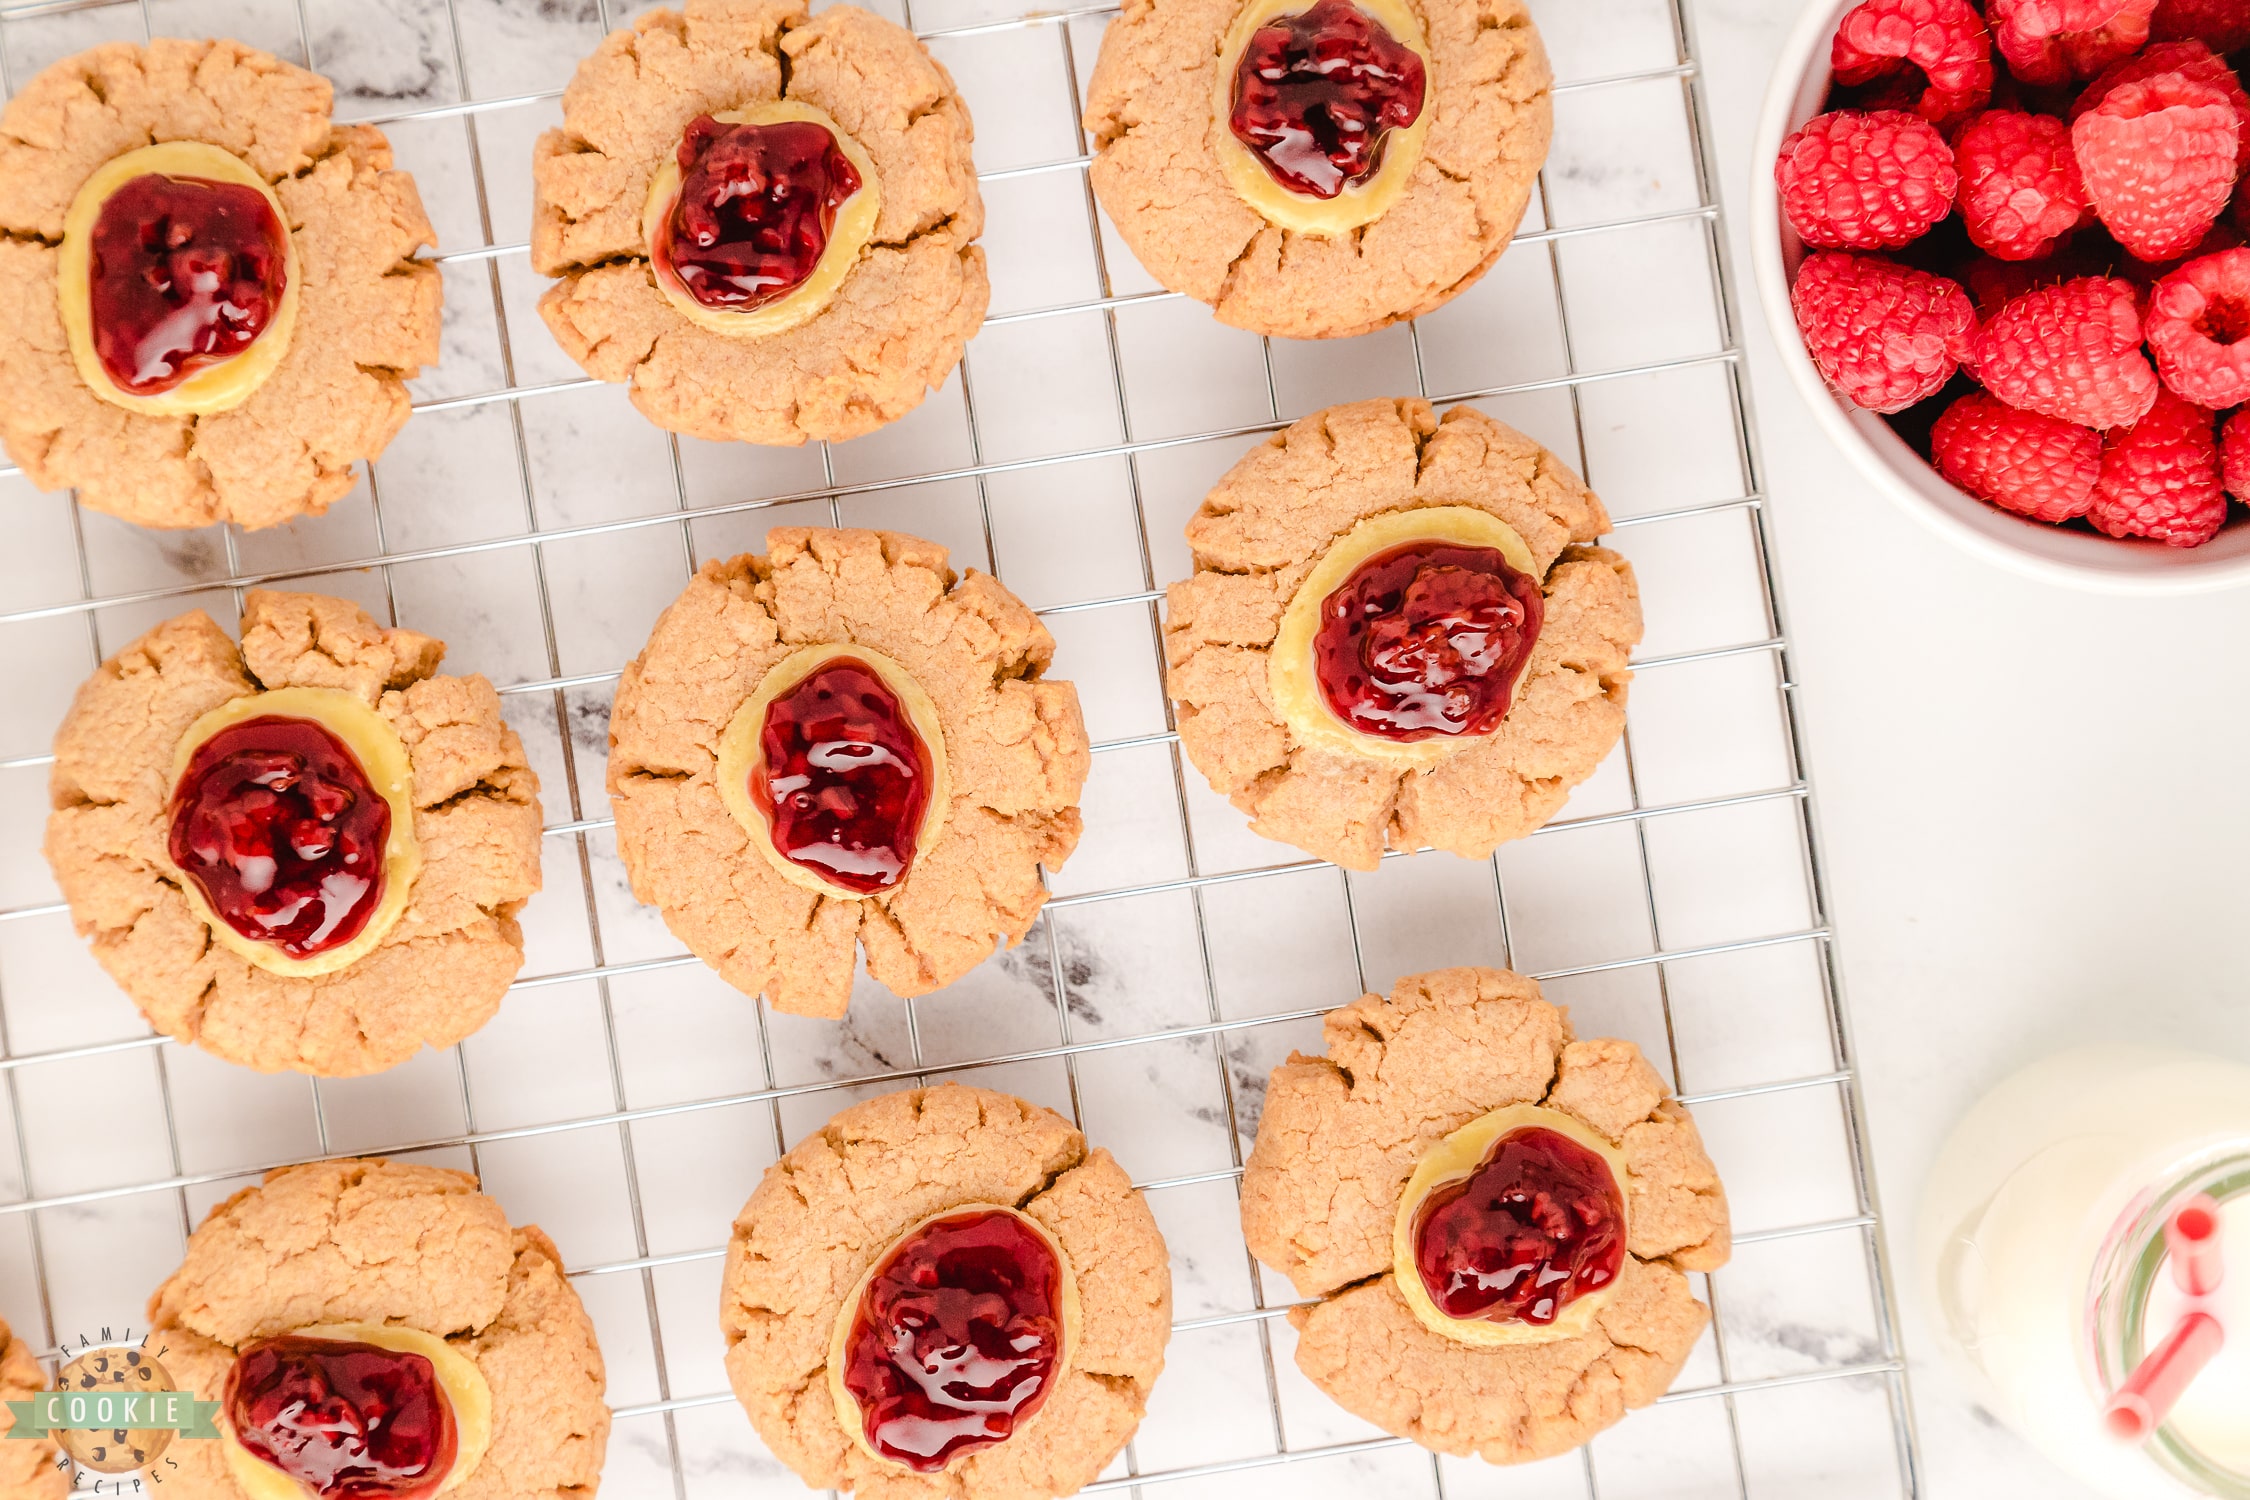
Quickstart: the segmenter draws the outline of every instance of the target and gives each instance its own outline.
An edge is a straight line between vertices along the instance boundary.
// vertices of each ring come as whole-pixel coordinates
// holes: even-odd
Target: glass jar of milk
[[[2062,1467],[2116,1500],[2203,1495],[2250,1499],[2250,1066],[2186,1053],[2134,1046],[2101,1046],[2067,1052],[2030,1066],[2001,1083],[1968,1112],[1940,1151],[1925,1193],[1915,1240],[1941,1343],[1965,1371],[1988,1407]],[[2174,1209],[2199,1192],[2219,1200],[2228,1274],[2206,1309],[2220,1320],[2228,1340],[2146,1444],[2132,1445],[2108,1436],[2101,1417],[2106,1400],[2146,1352],[2164,1339],[2187,1306],[2168,1269],[2163,1226]]]

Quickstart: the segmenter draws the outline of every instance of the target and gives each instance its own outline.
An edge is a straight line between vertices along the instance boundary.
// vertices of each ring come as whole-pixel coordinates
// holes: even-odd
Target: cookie
[[[45,852],[77,926],[102,965],[159,1031],[251,1068],[344,1077],[389,1068],[425,1046],[449,1047],[491,1019],[524,959],[516,912],[540,886],[539,783],[485,678],[434,676],[445,645],[414,631],[382,628],[355,604],[321,595],[251,591],[245,602],[240,648],[200,610],[161,624],[106,661],[80,689],[56,736]]]
[[[1091,757],[1074,687],[1043,678],[1055,644],[1035,615],[988,574],[954,575],[943,546],[893,532],[791,528],[770,531],[766,553],[707,563],[657,622],[646,648],[622,673],[612,714],[608,781],[620,852],[637,898],[659,908],[670,931],[733,986],[794,1014],[841,1017],[851,994],[856,949],[864,947],[868,974],[900,996],[916,996],[951,982],[1027,932],[1047,898],[1039,868],[1060,869],[1081,833],[1077,804]]]
[[[983,318],[989,294],[969,114],[948,74],[906,29],[849,4],[808,19],[805,0],[691,0],[682,11],[652,10],[606,38],[580,66],[563,97],[564,127],[544,133],[535,150],[531,266],[558,279],[539,306],[561,347],[595,379],[630,383],[633,403],[659,427],[703,438],[780,445],[857,437],[901,417],[948,377]],[[745,191],[745,182],[779,183],[763,193]]]
[[[158,38],[143,46],[112,42],[62,60],[35,76],[0,113],[0,389],[0,443],[40,489],[75,488],[86,505],[149,527],[270,526],[322,511],[353,488],[353,463],[378,455],[410,415],[405,383],[439,355],[440,268],[413,255],[436,241],[410,175],[397,169],[379,129],[331,124],[332,87],[326,79],[239,43]]]
[[[907,1500],[1041,1500],[1071,1494],[1096,1478],[1136,1430],[1171,1331],[1167,1249],[1152,1215],[1121,1167],[1054,1113],[1005,1094],[948,1083],[879,1097],[848,1107],[770,1168],[732,1227],[720,1307],[730,1382],[762,1440],[809,1485]],[[967,1356],[981,1367],[976,1411],[943,1398],[971,1376],[930,1377]]]
[[[296,1442],[361,1476],[383,1473],[399,1486],[436,1481],[461,1500],[542,1500],[596,1489],[611,1424],[594,1330],[551,1242],[537,1227],[515,1228],[469,1173],[373,1159],[341,1159],[279,1169],[216,1207],[189,1239],[183,1263],[151,1298],[149,1347],[185,1390],[220,1402],[220,1441],[175,1443],[179,1482],[200,1500],[303,1500],[306,1491],[279,1462]],[[359,1442],[313,1437],[293,1417],[308,1386],[348,1406],[378,1381],[386,1399],[386,1433]]]
[[[1522,0],[1129,0],[1105,34],[1083,115],[1096,155],[1089,172],[1100,202],[1141,264],[1164,286],[1210,305],[1222,323],[1292,339],[1353,336],[1436,309],[1483,274],[1511,242],[1547,153],[1552,125],[1551,68]]]
[[[1221,478],[1186,528],[1196,572],[1167,590],[1164,643],[1181,744],[1196,766],[1263,834],[1350,869],[1374,869],[1384,850],[1429,846],[1476,859],[1542,825],[1623,733],[1630,652],[1642,635],[1638,595],[1629,564],[1592,542],[1609,524],[1599,499],[1549,451],[1473,408],[1455,407],[1440,420],[1426,401],[1371,400],[1319,411],[1269,439]]]
[[[51,1437],[12,1439],[9,1434],[15,1419],[6,1402],[26,1401],[49,1386],[46,1375],[29,1345],[13,1333],[5,1319],[0,1317],[0,1495],[10,1500],[61,1500],[72,1491],[70,1472],[57,1466],[60,1453]]]
[[[1454,968],[1401,978],[1386,999],[1370,993],[1324,1019],[1325,1057],[1294,1055],[1272,1074],[1241,1195],[1247,1246],[1312,1303],[1291,1310],[1300,1370],[1344,1408],[1394,1434],[1441,1452],[1509,1464],[1558,1454],[1582,1443],[1669,1387],[1710,1317],[1683,1274],[1723,1265],[1731,1245],[1724,1193],[1691,1119],[1634,1046],[1621,1040],[1573,1040],[1566,1012],[1542,999],[1534,981],[1500,969]],[[1566,1206],[1563,1232],[1547,1211]]]

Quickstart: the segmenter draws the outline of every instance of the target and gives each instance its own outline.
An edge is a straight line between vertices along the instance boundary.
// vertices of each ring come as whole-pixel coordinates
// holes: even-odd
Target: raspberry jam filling
[[[1624,1197],[1608,1161],[1557,1131],[1532,1126],[1503,1135],[1472,1174],[1431,1190],[1413,1224],[1415,1260],[1423,1285],[1438,1308],[1450,1318],[1549,1324],[1573,1301],[1612,1283],[1625,1255]]]
[[[392,811],[348,746],[313,720],[268,715],[222,728],[196,748],[174,791],[168,848],[174,864],[195,882],[213,911],[238,934],[273,945],[292,958],[306,959],[346,944],[358,935],[381,901]]]
[[[1329,200],[1378,171],[1386,132],[1411,126],[1424,108],[1427,76],[1422,58],[1349,0],[1318,0],[1307,10],[1271,20],[1252,34],[1235,68],[1230,125],[1233,135],[1284,188],[1303,195]]]
[[[1353,729],[1397,742],[1488,732],[1505,717],[1543,620],[1543,598],[1537,580],[1509,565],[1498,549],[1436,542],[1411,542],[1370,557],[1324,600],[1314,640],[1315,673],[1327,705]]]
[[[286,281],[286,233],[265,196],[249,185],[150,173],[128,180],[103,202],[91,233],[89,302],[95,350],[106,374],[120,390],[139,396],[162,394],[203,368],[241,353],[268,327],[281,304]]]
[[[779,299],[811,277],[826,249],[839,207],[861,188],[861,177],[827,128],[811,121],[727,125],[706,114],[689,125],[676,154],[682,175],[678,196],[664,218],[651,252],[659,269],[670,273],[699,306],[723,310],[748,310]]]
[[[750,774],[750,793],[783,857],[850,891],[869,895],[898,885],[910,868],[930,797],[932,759],[900,699],[872,666],[849,656],[831,659],[771,701],[760,729],[760,755]]]
[[[320,1496],[349,1500],[412,1500],[437,1493],[457,1457],[457,1430],[453,1411],[429,1358],[363,1343],[291,1335],[251,1344],[240,1351],[228,1379],[225,1401],[228,1420],[241,1447]]]
[[[872,1275],[846,1338],[843,1384],[863,1415],[865,1440],[879,1455],[922,1473],[938,1472],[958,1455],[1002,1442],[1039,1409],[1050,1392],[1063,1352],[1062,1266],[1044,1238],[1014,1214],[996,1210],[972,1210],[926,1223],[893,1249]]]

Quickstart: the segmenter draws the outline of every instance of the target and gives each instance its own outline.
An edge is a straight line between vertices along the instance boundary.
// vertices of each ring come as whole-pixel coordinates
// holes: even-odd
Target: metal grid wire
[[[526,246],[493,242],[494,211],[477,134],[485,116],[555,98],[553,89],[362,115],[364,123],[459,122],[485,243],[435,256],[449,266],[484,265],[505,385],[416,403],[418,413],[504,406],[524,499],[520,528],[506,535],[406,549],[386,544],[381,489],[368,477],[375,550],[361,557],[274,570],[245,569],[233,528],[224,529],[224,576],[136,589],[97,591],[84,518],[71,506],[77,597],[0,611],[0,627],[80,616],[95,660],[103,654],[97,613],[228,589],[238,606],[247,587],[358,569],[379,569],[392,621],[398,620],[394,566],[526,548],[536,586],[547,675],[502,686],[508,698],[552,712],[564,774],[550,781],[548,839],[564,841],[580,881],[592,961],[519,979],[516,991],[591,982],[599,999],[611,1107],[561,1120],[480,1130],[469,1067],[453,1052],[463,1130],[388,1144],[387,1154],[458,1149],[470,1158],[495,1143],[609,1126],[618,1133],[636,1254],[570,1268],[582,1287],[599,1278],[637,1277],[647,1317],[658,1399],[614,1408],[618,1420],[661,1419],[673,1494],[685,1500],[690,1486],[676,1414],[732,1400],[724,1391],[671,1389],[655,1272],[719,1258],[721,1247],[652,1255],[631,1125],[666,1117],[763,1104],[777,1154],[786,1147],[783,1102],[798,1096],[1059,1060],[1077,1113],[1080,1062],[1096,1053],[1160,1042],[1206,1042],[1217,1067],[1231,1157],[1225,1168],[1140,1182],[1150,1192],[1239,1179],[1243,1136],[1227,1037],[1314,1021],[1326,1006],[1230,1017],[1220,1007],[1206,894],[1220,886],[1324,867],[1304,858],[1205,873],[1185,836],[1186,875],[1055,896],[1025,952],[1045,951],[1058,1035],[1053,1043],[926,1067],[916,1004],[902,1007],[910,1065],[780,1085],[765,1005],[757,1006],[757,1041],[769,1087],[656,1105],[629,1106],[610,982],[623,976],[694,965],[692,956],[605,959],[591,838],[611,826],[601,807],[586,805],[573,752],[571,691],[607,688],[616,671],[566,673],[547,576],[547,548],[558,542],[675,526],[688,569],[701,562],[693,521],[816,501],[841,525],[843,499],[947,481],[973,482],[988,557],[998,564],[989,478],[1096,458],[1126,459],[1141,587],[1047,606],[1046,617],[1115,609],[1142,613],[1157,649],[1162,583],[1143,502],[1140,459],[1164,449],[1265,435],[1285,425],[1271,341],[1263,343],[1269,419],[1185,434],[1135,436],[1118,313],[1177,294],[1117,290],[1086,168],[1075,21],[1100,21],[1116,7],[1093,5],[966,26],[919,28],[925,39],[1053,29],[1067,78],[1075,155],[979,174],[985,183],[1054,172],[1079,175],[1100,296],[995,314],[987,326],[1100,313],[1120,441],[1046,456],[987,460],[979,433],[976,347],[960,371],[969,462],[907,475],[839,484],[833,455],[823,445],[818,486],[692,507],[678,440],[670,441],[677,508],[666,513],[579,524],[542,524],[532,481],[522,404],[597,381],[518,382],[500,266]],[[1647,951],[1539,973],[1546,982],[1633,968],[1654,972],[1678,1077],[1668,965],[1759,949],[1807,946],[1812,952],[1832,1068],[1682,1095],[1692,1105],[1799,1091],[1831,1090],[1842,1117],[1852,1213],[1737,1235],[1739,1246],[1840,1235],[1854,1240],[1865,1265],[1876,1336],[1860,1355],[1804,1371],[1739,1378],[1731,1374],[1723,1315],[1713,1321],[1717,1379],[1671,1391],[1662,1402],[1719,1402],[1734,1451],[1734,1488],[1749,1497],[1736,1402],[1755,1393],[1819,1381],[1874,1380],[1884,1391],[1900,1493],[1920,1494],[1915,1445],[1861,1111],[1831,947],[1808,784],[1796,740],[1790,662],[1770,559],[1756,442],[1687,0],[1667,0],[1676,55],[1670,64],[1565,81],[1558,95],[1677,80],[1691,138],[1697,202],[1691,207],[1521,233],[1515,244],[1545,246],[1566,365],[1563,375],[1471,390],[1431,391],[1419,328],[1408,324],[1418,392],[1443,404],[1564,390],[1583,443],[1582,388],[1706,366],[1722,373],[1744,488],[1739,495],[1619,518],[1629,552],[1632,526],[1738,511],[1750,526],[1764,638],[1637,660],[1640,675],[1736,656],[1771,660],[1788,774],[1783,784],[1746,792],[1643,806],[1629,729],[1624,752],[1630,807],[1563,819],[1538,837],[1606,825],[1630,825],[1642,856]],[[150,1036],[21,1052],[12,1046],[0,1011],[0,1065],[25,1193],[0,1205],[0,1225],[24,1215],[50,1359],[72,1331],[56,1326],[40,1226],[52,1213],[143,1195],[170,1195],[183,1234],[193,1226],[190,1191],[237,1182],[282,1160],[192,1172],[185,1167],[166,1038]],[[1668,949],[1646,858],[1652,821],[1760,803],[1788,806],[1801,842],[1811,921],[1800,929]],[[1681,222],[1698,225],[1719,318],[1719,347],[1692,355],[1582,371],[1562,293],[1561,241]],[[1208,1017],[1124,1035],[1075,1036],[1056,913],[1169,892],[1190,900]],[[170,1174],[151,1180],[39,1197],[20,1076],[32,1067],[147,1050],[162,1096]],[[1243,1324],[1256,1329],[1273,1427],[1271,1453],[1145,1469],[1132,1448],[1095,1491],[1143,1488],[1406,1446],[1387,1436],[1292,1445],[1286,1427],[1273,1321],[1288,1311],[1249,1264],[1252,1306],[1177,1321],[1176,1334]],[[137,10],[144,34],[156,34],[150,0],[48,0],[0,8],[0,94],[22,82],[9,76],[9,25],[82,11]],[[1180,828],[1190,828],[1190,768],[1171,729],[1097,741],[1097,755],[1165,746]],[[468,56],[456,0],[444,0],[455,78],[467,96]],[[1369,968],[1352,883],[1343,883],[1352,959],[1364,989]],[[1515,952],[1515,928],[1496,857],[1491,884],[1503,945]],[[306,0],[292,0],[303,61],[318,69]],[[0,924],[60,916],[59,903],[0,908]],[[310,1106],[320,1154],[329,1153],[329,1124],[316,1083]],[[1441,1500],[1458,1471],[1432,1458],[1429,1483]],[[0,771],[36,771],[50,755],[0,759]],[[1594,1464],[1583,1459],[1585,1493],[1600,1494]],[[596,0],[604,31],[612,25],[607,0]]]

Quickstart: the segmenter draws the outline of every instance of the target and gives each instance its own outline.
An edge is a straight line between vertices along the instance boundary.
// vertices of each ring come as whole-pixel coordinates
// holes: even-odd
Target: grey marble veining
[[[328,516],[268,534],[143,533],[0,479],[19,532],[0,564],[0,614],[76,599],[87,588],[163,597],[0,625],[0,681],[18,708],[1,753],[0,881],[0,1013],[15,1057],[144,1039],[146,1029],[73,938],[35,849],[45,806],[42,750],[77,681],[140,630],[189,606],[234,624],[230,573],[286,572],[450,641],[449,669],[483,672],[505,689],[590,673],[597,682],[505,699],[542,782],[547,823],[544,894],[524,912],[528,979],[477,1038],[370,1080],[253,1078],[166,1043],[8,1069],[26,1139],[0,1110],[0,1205],[192,1176],[194,1187],[0,1215],[0,1312],[51,1339],[129,1315],[176,1260],[186,1225],[261,1165],[309,1156],[530,1130],[429,1156],[478,1170],[511,1212],[554,1233],[600,1330],[617,1405],[687,1404],[619,1421],[605,1486],[614,1494],[802,1494],[726,1400],[712,1305],[727,1221],[776,1154],[887,1074],[974,1079],[1075,1114],[1146,1185],[1171,1247],[1179,1317],[1236,1320],[1181,1330],[1122,1476],[1373,1437],[1295,1373],[1285,1321],[1236,1317],[1293,1295],[1243,1254],[1231,1175],[1253,1138],[1270,1068],[1320,1038],[1309,1012],[1445,962],[1585,970],[1552,984],[1583,1033],[1631,1036],[1683,1092],[1716,1092],[1823,1075],[1837,1065],[1812,941],[1609,969],[1649,954],[1793,934],[1816,924],[1792,798],[1551,830],[1480,864],[1425,854],[1352,876],[1325,867],[1184,887],[1293,861],[1175,761],[1147,592],[1187,571],[1181,525],[1247,440],[1196,435],[1290,418],[1337,400],[1425,389],[1478,402],[1554,447],[1603,490],[1648,600],[1647,659],[1758,645],[1771,637],[1746,494],[1682,87],[1662,78],[1559,93],[1554,156],[1525,227],[1564,234],[1515,246],[1481,284],[1418,324],[1338,345],[1265,344],[1174,298],[995,324],[972,344],[964,372],[892,429],[830,450],[766,451],[667,439],[608,387],[423,412]],[[604,819],[609,681],[698,563],[758,545],[767,525],[839,522],[917,530],[1051,610],[1048,622],[1100,743],[1089,782],[1085,837],[1026,942],[911,1008],[862,978],[843,1023],[771,1015],[719,984],[633,899]],[[1163,1495],[1545,1497],[1897,1495],[1888,1387],[1878,1375],[1683,1400],[1642,1412],[1574,1457],[1507,1471],[1391,1447],[1151,1487]],[[624,4],[579,0],[149,1],[156,32],[236,34],[326,69],[345,119],[552,92]],[[541,325],[526,257],[528,150],[560,110],[548,98],[386,125],[448,252],[497,248],[447,265],[443,360],[413,383],[422,403],[579,379]],[[1756,650],[1643,671],[1628,745],[1573,797],[1565,821],[1785,790],[1792,773],[1772,653]],[[1817,1374],[1881,1361],[1865,1235],[1850,1228],[1750,1245],[1705,1284],[1718,1316],[1679,1386]],[[1697,1111],[1749,1232],[1854,1216],[1852,1158],[1833,1086],[1715,1100]],[[987,184],[995,313],[1069,305],[1153,289],[1065,165]],[[935,46],[968,95],[987,172],[1077,156],[1063,36],[1084,83],[1104,17],[942,37]],[[1663,0],[1545,0],[1535,8],[1564,82],[1672,67],[1679,54]],[[82,45],[144,32],[131,2],[0,20],[11,82]],[[1008,0],[919,0],[915,23],[949,29],[1016,15]],[[114,1101],[110,1132],[64,1128],[85,1099]],[[604,1269],[648,1254],[687,1258],[646,1272]]]

